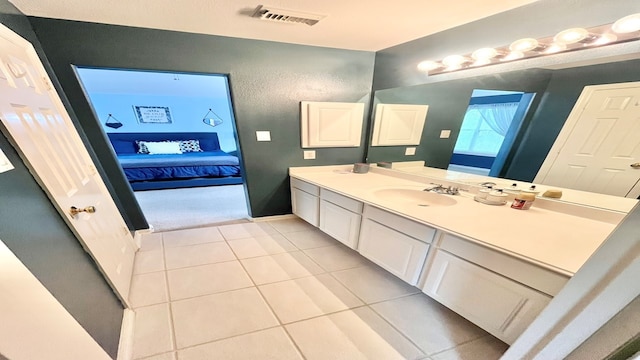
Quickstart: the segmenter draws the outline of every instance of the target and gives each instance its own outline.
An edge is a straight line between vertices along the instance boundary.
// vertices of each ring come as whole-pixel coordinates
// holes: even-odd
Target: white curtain
[[[497,104],[483,104],[471,105],[469,108],[477,111],[488,126],[494,131],[502,136],[505,136],[513,119],[515,113],[519,104],[520,103],[499,103]]]

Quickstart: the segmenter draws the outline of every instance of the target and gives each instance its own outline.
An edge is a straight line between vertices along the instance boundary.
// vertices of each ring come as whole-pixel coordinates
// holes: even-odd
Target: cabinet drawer
[[[292,210],[294,214],[311,224],[317,227],[319,220],[319,198],[297,188],[291,188],[292,204]]]
[[[365,218],[362,223],[358,245],[358,251],[363,255],[388,271],[412,285],[416,285],[428,251],[429,245],[404,234],[373,221]]]
[[[427,277],[423,291],[438,301],[500,339],[511,345],[515,340],[529,325],[548,303],[552,298],[539,292],[440,250],[437,250]]]
[[[353,249],[356,249],[360,227],[361,219],[361,215],[350,211],[325,200],[320,200],[320,222],[319,229],[339,241]]]
[[[569,279],[567,276],[537,266],[522,260],[472,242],[454,236],[449,234],[443,234],[440,248],[483,267],[550,295],[555,296],[564,286]]]
[[[363,209],[363,203],[361,202],[322,188],[320,191],[320,195],[321,199],[328,201],[341,207],[351,211],[355,213],[361,214]]]
[[[383,224],[400,232],[422,241],[430,243],[433,239],[436,230],[430,227],[380,209],[367,205],[364,209],[363,217],[371,219],[379,223]]]
[[[290,182],[292,188],[296,188],[304,191],[310,194],[317,196],[319,196],[320,190],[318,186],[308,183],[298,179],[292,178],[291,177]]]

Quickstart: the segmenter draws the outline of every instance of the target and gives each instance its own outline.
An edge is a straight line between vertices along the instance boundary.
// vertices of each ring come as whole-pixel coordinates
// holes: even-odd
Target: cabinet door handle
[[[634,163],[630,165],[630,167],[635,168],[640,168],[640,163]]]

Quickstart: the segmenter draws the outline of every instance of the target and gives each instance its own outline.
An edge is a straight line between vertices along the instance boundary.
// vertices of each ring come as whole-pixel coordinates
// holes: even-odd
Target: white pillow
[[[169,142],[144,142],[144,144],[147,148],[149,150],[149,154],[182,154],[180,147],[180,143],[177,141],[173,141]]]

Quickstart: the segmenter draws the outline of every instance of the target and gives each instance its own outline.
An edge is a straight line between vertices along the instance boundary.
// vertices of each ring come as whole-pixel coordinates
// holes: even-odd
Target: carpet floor
[[[158,190],[138,191],[134,193],[149,224],[157,231],[163,231],[199,227],[241,221],[249,218],[243,185],[228,185],[204,187]]]

